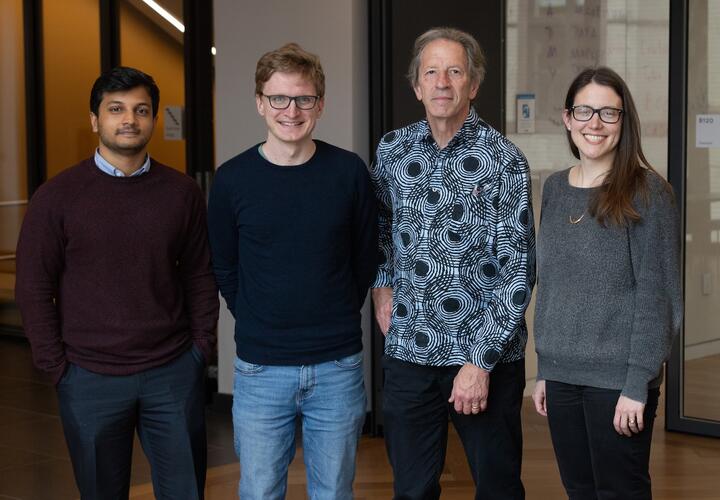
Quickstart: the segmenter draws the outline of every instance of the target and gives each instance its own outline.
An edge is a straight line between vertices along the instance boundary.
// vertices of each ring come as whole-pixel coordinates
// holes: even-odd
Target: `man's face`
[[[317,96],[314,84],[301,74],[297,73],[291,73],[275,72],[263,86],[263,95],[256,96],[256,101],[258,113],[265,118],[268,130],[268,141],[277,141],[288,144],[301,144],[312,140],[311,136],[316,124],[317,119],[321,116],[324,104],[323,99],[319,99],[312,109],[304,110],[297,107],[296,101],[292,101],[286,109],[276,109],[271,106],[267,96],[281,95],[293,97],[302,96]]]
[[[426,45],[421,54],[421,62],[418,72],[418,83],[414,90],[418,100],[422,101],[429,121],[440,120],[453,122],[464,121],[469,109],[470,103],[477,93],[479,85],[471,80],[468,70],[468,62],[464,48],[458,42],[442,39],[438,39]]]
[[[156,121],[153,115],[151,99],[149,93],[142,85],[126,91],[109,92],[104,94],[98,109],[98,116],[91,112],[91,123],[93,131],[98,133],[101,148],[106,148],[116,154],[124,156],[132,156],[143,152],[151,138]]]

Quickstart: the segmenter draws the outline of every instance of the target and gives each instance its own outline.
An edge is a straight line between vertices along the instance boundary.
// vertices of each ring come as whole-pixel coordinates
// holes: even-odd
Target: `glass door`
[[[183,172],[187,172],[186,161],[185,124],[185,64],[183,4],[182,0],[163,0],[155,2],[145,2],[138,0],[121,0],[118,4],[120,55],[120,64],[133,67],[152,75],[160,90],[160,106],[157,125],[149,146],[150,156],[158,161]]]
[[[7,332],[20,332],[19,313],[14,303],[15,265],[15,250],[21,222],[26,209],[28,188],[27,181],[25,105],[24,47],[23,28],[23,6],[21,0],[0,1],[0,107],[3,111],[3,120],[0,120],[0,178],[4,180],[0,184],[0,330]]]
[[[671,127],[684,126],[684,135],[678,129],[672,138],[671,155],[678,159],[675,163],[672,178],[684,219],[684,280],[685,310],[684,329],[669,366],[667,425],[669,429],[715,436],[720,436],[720,2],[712,0],[676,1],[678,15],[686,19],[686,31],[682,35],[683,26],[678,23],[673,36],[673,63],[679,74],[685,74],[684,81],[676,77],[671,85],[671,95],[685,95],[685,102],[679,101],[671,105]]]

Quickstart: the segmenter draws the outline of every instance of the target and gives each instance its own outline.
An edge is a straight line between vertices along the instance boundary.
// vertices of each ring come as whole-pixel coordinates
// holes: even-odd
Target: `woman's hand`
[[[545,385],[546,385],[544,380],[537,380],[532,394],[532,398],[537,412],[538,413],[543,416],[547,416],[546,397],[546,390]]]
[[[618,433],[629,437],[642,431],[644,427],[644,421],[643,419],[645,404],[631,399],[621,395],[618,400],[615,411],[613,423],[615,429]]]

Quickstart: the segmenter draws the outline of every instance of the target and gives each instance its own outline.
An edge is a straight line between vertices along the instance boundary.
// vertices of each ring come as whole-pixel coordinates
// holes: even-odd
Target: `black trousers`
[[[155,497],[159,499],[196,500],[203,498],[206,469],[206,434],[204,410],[204,361],[200,352],[194,347],[179,357],[165,365],[130,376],[110,376],[97,374],[71,364],[57,387],[61,419],[73,466],[76,482],[83,500],[111,500],[128,498],[134,435],[136,430],[150,465]]]
[[[521,480],[522,433],[520,413],[525,382],[524,360],[511,363],[498,363],[491,373],[487,411],[476,415],[458,414],[448,402],[455,377],[461,367],[435,367],[416,365],[385,356],[383,362],[385,379],[383,401],[384,424],[386,448],[393,471],[395,499],[439,499],[441,490],[439,482],[446,456],[449,415],[464,447],[476,488],[475,499],[524,499],[524,490]]]
[[[546,380],[546,399],[549,427],[562,481],[570,500],[600,500],[623,499],[643,500],[652,498],[649,471],[649,462],[652,433],[659,395],[659,389],[650,390],[644,412],[644,431],[629,437],[618,434],[613,427],[614,414],[620,391],[573,385]]]

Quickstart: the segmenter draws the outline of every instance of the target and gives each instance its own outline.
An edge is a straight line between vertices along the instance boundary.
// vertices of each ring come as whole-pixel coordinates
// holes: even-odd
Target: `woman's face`
[[[565,110],[562,115],[566,127],[570,132],[572,140],[580,152],[581,162],[612,162],[621,133],[623,117],[621,112],[619,120],[615,123],[607,123],[601,119],[599,112],[594,112],[588,121],[582,121],[574,118],[572,112]],[[621,97],[610,87],[591,82],[579,90],[575,95],[573,107],[586,106],[596,110],[603,108],[623,109]]]

